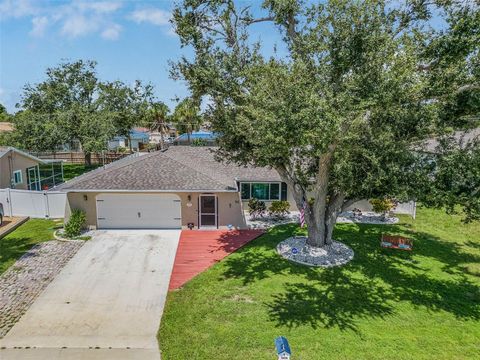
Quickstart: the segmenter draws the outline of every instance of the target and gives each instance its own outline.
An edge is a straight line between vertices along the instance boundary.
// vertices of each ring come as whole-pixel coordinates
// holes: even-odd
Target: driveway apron
[[[181,230],[109,230],[96,232],[92,239],[85,244],[35,302],[21,319],[0,342],[0,358],[4,359],[111,359],[160,359],[156,336],[164,306],[170,277]]]

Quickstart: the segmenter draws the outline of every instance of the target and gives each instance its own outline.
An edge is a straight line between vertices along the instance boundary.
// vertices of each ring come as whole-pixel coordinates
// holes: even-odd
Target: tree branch
[[[349,199],[344,201],[341,207],[341,212],[346,211],[346,209],[355,203],[361,200],[362,199],[355,198],[353,199]]]
[[[246,25],[249,25],[262,22],[274,21],[276,19],[272,16],[266,16],[268,17],[256,18],[258,19],[241,18],[241,20],[245,22]]]

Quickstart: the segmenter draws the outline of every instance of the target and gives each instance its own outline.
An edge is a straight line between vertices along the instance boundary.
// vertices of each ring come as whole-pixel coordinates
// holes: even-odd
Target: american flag
[[[305,224],[305,211],[307,204],[305,200],[303,200],[303,202],[302,206],[300,210],[300,226],[303,228]]]

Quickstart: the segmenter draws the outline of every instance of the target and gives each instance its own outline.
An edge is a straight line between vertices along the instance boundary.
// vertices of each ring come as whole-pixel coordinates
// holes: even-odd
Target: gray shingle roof
[[[48,161],[44,160],[43,160],[24,151],[18,149],[14,147],[8,146],[0,146],[0,158],[2,157],[11,151],[17,153],[21,155],[29,158],[40,163],[45,163]]]
[[[1,147],[0,148],[0,158],[7,154],[10,151],[7,148]]]
[[[156,190],[187,191],[191,190],[206,191],[236,191],[236,180],[267,181],[280,181],[280,177],[276,171],[267,168],[243,167],[232,164],[219,163],[214,158],[213,148],[181,146],[174,146],[166,150],[135,157],[126,158],[111,164],[105,168],[100,168],[78,177],[58,186],[54,190],[70,191],[77,190]]]

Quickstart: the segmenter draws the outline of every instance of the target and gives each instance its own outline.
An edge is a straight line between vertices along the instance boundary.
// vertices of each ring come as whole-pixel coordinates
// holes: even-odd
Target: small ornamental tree
[[[309,245],[321,247],[332,242],[332,235],[338,214],[359,199],[392,197],[402,200],[425,195],[419,191],[435,176],[435,164],[411,149],[426,139],[442,133],[444,128],[451,126],[465,126],[478,111],[479,55],[478,8],[465,2],[438,1],[445,11],[437,11],[437,3],[423,1],[405,2],[332,0],[324,2],[309,2],[297,0],[266,0],[254,12],[251,5],[236,1],[182,0],[174,10],[173,20],[182,45],[194,48],[194,57],[185,57],[173,66],[173,76],[188,82],[193,97],[207,99],[206,114],[214,131],[219,133],[217,157],[238,163],[272,167],[277,170],[283,181],[287,183],[298,208],[306,204],[305,213]],[[267,55],[252,29],[260,23],[277,33],[281,50]],[[447,24],[444,29],[436,31],[427,27],[431,12],[439,13]]]
[[[383,214],[384,219],[388,216],[388,212],[392,210],[395,206],[395,204],[391,199],[385,198],[383,199],[372,199],[369,201],[372,206],[372,208],[374,212]]]
[[[72,213],[68,221],[65,225],[64,228],[65,235],[69,238],[74,238],[80,235],[82,231],[85,227],[86,219],[86,214],[83,210],[77,209],[73,209]]]

